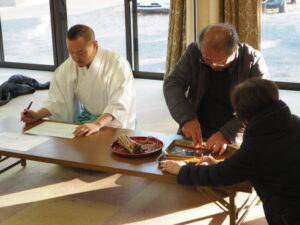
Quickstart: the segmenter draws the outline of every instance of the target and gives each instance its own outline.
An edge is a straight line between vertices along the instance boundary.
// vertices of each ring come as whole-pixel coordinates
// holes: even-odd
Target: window
[[[96,38],[99,42],[100,46],[116,52],[128,59],[132,66],[135,77],[142,77],[162,79],[165,70],[165,66],[167,47],[169,8],[169,1],[163,0],[147,1],[125,0],[105,1],[107,0],[89,1],[79,0],[75,2],[70,0],[67,0],[67,15],[69,28],[74,25],[79,23],[87,25],[94,29]]]
[[[76,1],[68,0],[67,3],[67,10],[68,26],[69,28],[76,24],[85,24],[89,26],[94,30],[95,34],[100,46],[105,48],[116,52],[122,56],[126,58],[126,44],[125,25],[124,4],[124,0],[106,1],[108,0],[92,1],[80,0]]]
[[[275,2],[279,2],[278,6],[274,5],[275,1],[266,1],[262,21],[262,52],[265,58],[271,75],[271,79],[280,83],[285,82],[293,84],[291,89],[300,89],[300,76],[299,78],[300,70],[300,44],[299,40],[300,32],[300,2],[283,0]]]
[[[139,0],[137,3],[137,17],[138,27],[137,32],[138,36],[138,66],[135,68],[140,71],[151,72],[164,73],[165,69],[168,35],[169,13],[169,1],[145,1]]]
[[[21,1],[13,0],[0,1],[0,66],[19,68],[52,70],[61,64],[68,56],[65,39],[68,28],[76,24],[86,24],[94,29],[96,38],[99,42],[100,46],[116,52],[128,59],[133,68],[133,72],[136,77],[162,79],[165,68],[167,45],[169,10],[169,0],[92,0],[88,1],[82,0],[23,0]]]
[[[8,0],[0,3],[0,16],[1,14],[0,23],[1,21],[0,38],[1,41],[0,46],[1,63],[14,63],[29,64],[54,65],[53,49],[52,44],[52,38],[50,14],[49,1],[47,0],[31,1],[27,0],[21,1]]]

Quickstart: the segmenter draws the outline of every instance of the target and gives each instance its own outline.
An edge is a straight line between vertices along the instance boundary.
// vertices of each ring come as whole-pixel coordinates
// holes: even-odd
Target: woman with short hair
[[[241,120],[246,127],[244,134],[243,141],[239,150],[229,158],[222,162],[216,163],[211,157],[202,157],[197,165],[193,164],[186,164],[182,162],[167,160],[161,163],[162,170],[171,173],[176,174],[178,183],[183,184],[210,186],[230,185],[236,183],[248,180],[252,181],[254,188],[262,201],[267,221],[271,225],[300,225],[300,185],[298,172],[300,171],[300,118],[290,112],[289,108],[283,101],[279,100],[278,88],[274,82],[258,78],[254,78],[247,80],[236,86],[231,95],[231,101],[237,117]],[[207,166],[199,165],[205,163],[210,164]]]

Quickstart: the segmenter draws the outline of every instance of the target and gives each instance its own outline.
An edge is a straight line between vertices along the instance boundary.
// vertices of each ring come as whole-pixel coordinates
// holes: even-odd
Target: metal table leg
[[[240,208],[237,208],[235,199],[238,191],[220,189],[220,190],[214,188],[208,187],[202,187],[198,186],[197,189],[211,200],[225,212],[229,214],[230,220],[230,225],[240,225],[243,221],[251,208],[257,203],[259,199],[253,188],[252,191],[246,199],[242,204]],[[228,201],[223,198],[228,197],[229,197],[229,201]]]
[[[0,174],[13,167],[19,164],[21,164],[22,167],[25,167],[26,165],[26,160],[24,159],[20,159],[3,156],[0,156]]]

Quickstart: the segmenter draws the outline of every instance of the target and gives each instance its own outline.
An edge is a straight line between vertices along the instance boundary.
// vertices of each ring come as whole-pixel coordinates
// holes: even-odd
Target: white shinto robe
[[[51,119],[68,122],[73,122],[80,112],[79,107],[81,103],[91,114],[98,115],[105,113],[109,113],[115,117],[114,121],[108,126],[123,128],[134,129],[136,116],[136,101],[133,76],[131,68],[128,62],[114,52],[98,47],[97,53],[89,68],[85,67],[79,67],[70,56],[62,65],[60,65],[57,69],[51,82],[50,86],[48,99],[45,103],[44,107],[52,114]]]

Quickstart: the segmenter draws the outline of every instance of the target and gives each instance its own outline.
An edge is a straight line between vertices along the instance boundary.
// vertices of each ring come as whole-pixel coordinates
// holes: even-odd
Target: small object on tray
[[[198,158],[202,156],[209,155],[213,153],[212,150],[207,149],[206,146],[202,146],[199,148],[194,148],[192,141],[184,140],[174,140],[166,150],[166,156],[172,157],[172,158],[176,157],[183,158],[192,158],[196,157]]]
[[[114,153],[121,156],[128,157],[134,157],[132,158],[140,157],[144,157],[152,155],[160,151],[164,145],[162,141],[154,137],[138,136],[133,136],[129,137],[126,135],[121,135],[117,138],[119,139],[113,143],[112,147],[113,153]]]
[[[200,148],[194,148],[193,143],[191,140],[183,140],[175,139],[166,149],[158,158],[157,160],[159,161],[168,159],[171,160],[175,160],[184,161],[190,163],[196,163],[198,162],[200,157],[205,156],[212,156],[218,161],[222,161],[236,151],[233,147],[229,146],[225,153],[219,157],[218,153],[214,153],[211,149],[207,149],[205,145]]]

